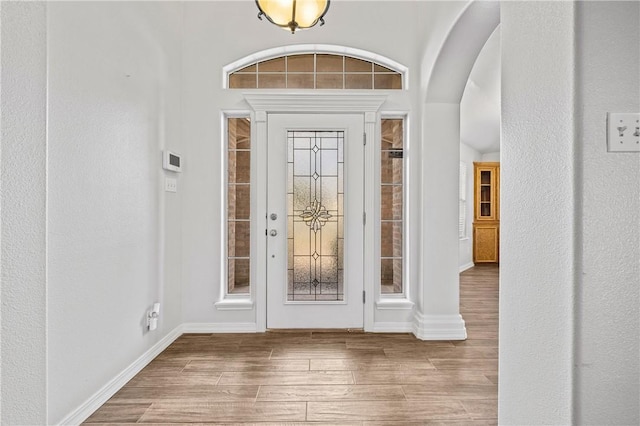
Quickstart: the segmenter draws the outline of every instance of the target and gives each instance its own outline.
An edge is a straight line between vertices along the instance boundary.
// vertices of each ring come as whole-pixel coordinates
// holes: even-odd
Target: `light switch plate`
[[[174,178],[165,178],[165,191],[168,192],[177,192],[177,180]]]
[[[607,133],[608,152],[640,152],[640,113],[608,113]]]

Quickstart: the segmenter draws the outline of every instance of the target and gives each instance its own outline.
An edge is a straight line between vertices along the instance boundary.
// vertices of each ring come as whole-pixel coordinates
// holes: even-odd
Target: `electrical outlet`
[[[640,113],[608,113],[608,121],[607,125],[608,133],[608,152],[640,152]]]
[[[177,180],[174,178],[165,178],[165,191],[168,192],[177,192]]]

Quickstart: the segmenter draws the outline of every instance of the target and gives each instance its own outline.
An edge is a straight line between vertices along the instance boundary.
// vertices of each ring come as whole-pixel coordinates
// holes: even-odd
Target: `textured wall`
[[[501,243],[499,423],[504,424],[570,424],[572,420],[573,300],[575,273],[574,239],[577,231],[574,224],[576,205],[574,192],[576,168],[574,117],[574,4],[567,2],[503,2],[501,7],[502,51],[502,82]]]
[[[46,193],[46,129],[45,124],[46,106],[46,4],[3,2],[1,18],[1,104],[2,118],[0,123],[2,160],[1,165],[1,206],[2,214],[1,235],[2,363],[2,416],[0,424],[46,424]]]
[[[583,203],[583,244],[582,281],[578,288],[577,347],[576,420],[577,424],[640,424],[640,344],[640,307],[639,299],[640,277],[640,153],[607,153],[606,148],[606,112],[640,112],[640,2],[579,2],[577,12],[578,116],[579,141],[582,147]]]
[[[48,266],[49,280],[48,311],[49,323],[48,368],[50,422],[58,422],[127,367],[142,354],[181,323],[180,248],[182,176],[162,171],[162,149],[166,148],[181,153],[180,65],[181,7],[178,3],[71,2],[49,4],[48,183]],[[158,331],[146,331],[146,312],[156,300],[162,304]],[[165,175],[178,178],[178,193],[165,193],[163,187]],[[185,174],[189,167],[188,159],[184,164]]]

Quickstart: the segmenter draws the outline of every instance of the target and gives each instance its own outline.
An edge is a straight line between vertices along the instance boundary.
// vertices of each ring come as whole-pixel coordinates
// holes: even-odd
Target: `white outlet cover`
[[[177,192],[177,179],[173,178],[165,178],[165,191],[168,192]]]
[[[608,113],[607,136],[608,152],[640,152],[640,113]]]

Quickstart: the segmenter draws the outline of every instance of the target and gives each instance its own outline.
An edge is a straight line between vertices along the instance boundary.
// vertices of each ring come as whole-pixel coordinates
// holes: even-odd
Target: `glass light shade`
[[[266,16],[269,21],[278,26],[284,29],[288,29],[293,33],[298,29],[303,29],[312,27],[319,21],[324,25],[323,17],[326,13],[328,9],[330,0],[255,0],[260,11],[258,16],[261,20],[261,15]]]

